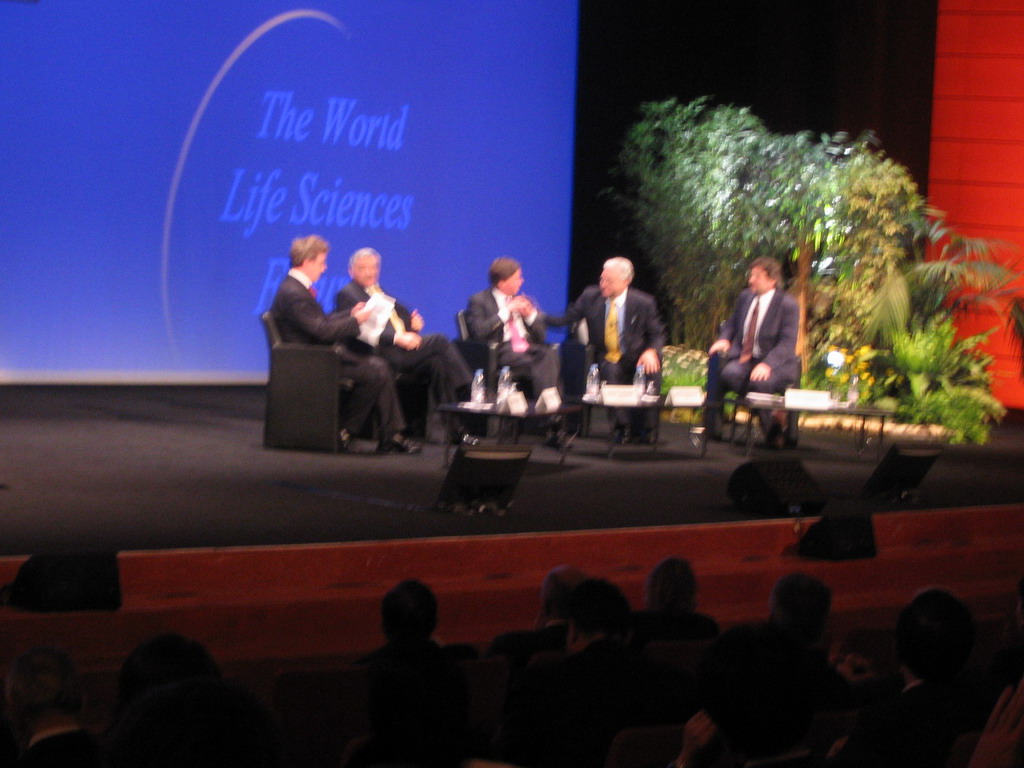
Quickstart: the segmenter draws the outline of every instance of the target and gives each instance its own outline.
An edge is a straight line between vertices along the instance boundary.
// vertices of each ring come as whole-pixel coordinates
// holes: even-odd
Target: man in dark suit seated
[[[885,768],[922,768],[945,765],[953,742],[962,733],[981,730],[995,698],[985,684],[962,674],[974,647],[975,627],[969,608],[950,592],[931,587],[919,593],[899,614],[895,630],[895,649],[904,687],[896,697],[861,708],[848,738],[837,743],[831,764],[837,768],[856,768],[867,765]]]
[[[570,654],[561,660],[527,667],[511,684],[499,741],[501,759],[526,768],[602,768],[613,737],[624,728],[685,722],[700,706],[692,676],[682,670],[651,661],[624,646],[629,624],[629,604],[620,591],[606,580],[588,579],[572,590],[567,606],[569,621],[567,648]]]
[[[81,683],[70,658],[62,651],[46,647],[37,647],[17,657],[8,670],[5,685],[7,711],[13,732],[19,737],[22,752],[17,765],[30,766],[66,766],[70,768],[98,768],[101,764],[99,745],[95,737],[81,725],[79,718],[83,707]]]
[[[654,385],[656,391],[660,391],[661,352],[665,342],[665,328],[659,316],[654,297],[630,286],[634,275],[633,263],[622,257],[614,257],[605,261],[598,285],[588,286],[561,316],[546,317],[548,325],[561,326],[585,320],[590,344],[594,346],[602,380],[612,384],[631,384],[637,365],[642,366],[645,374]],[[651,433],[653,419],[657,418],[658,413],[618,408],[613,414],[616,442],[625,442],[633,435],[645,442]]]
[[[392,313],[385,323],[363,338],[368,350],[375,349],[391,366],[396,373],[409,373],[426,378],[435,402],[442,404],[468,399],[468,390],[472,375],[463,358],[443,334],[421,334],[425,319],[415,310],[410,311],[397,300]],[[349,261],[350,282],[339,291],[336,298],[335,311],[348,315],[357,306],[370,300],[371,295],[383,292],[379,284],[381,256],[374,248],[361,248],[353,253]]]
[[[570,565],[561,565],[554,568],[545,576],[540,589],[541,608],[536,620],[534,629],[506,632],[494,638],[486,652],[487,656],[504,656],[509,660],[510,670],[513,676],[525,668],[535,654],[545,651],[564,651],[566,646],[567,622],[566,608],[571,591],[587,578],[582,572]]]
[[[644,586],[644,610],[633,613],[631,619],[632,634],[630,640],[630,648],[641,649],[650,641],[680,641],[713,639],[719,635],[719,629],[715,619],[697,612],[697,584],[695,574],[688,560],[677,557],[667,557],[658,562],[647,576]]]
[[[546,344],[546,326],[543,316],[531,300],[520,292],[524,279],[519,261],[508,257],[501,257],[493,261],[488,272],[490,288],[473,295],[468,300],[467,323],[471,339],[488,343],[499,342],[497,362],[499,366],[508,366],[514,376],[523,376],[530,379],[535,395],[546,389],[558,386],[560,363],[556,350]]]
[[[742,292],[736,302],[733,313],[721,326],[718,339],[709,347],[709,355],[717,353],[722,356],[724,363],[719,374],[719,392],[709,394],[720,404],[725,391],[733,391],[745,396],[748,392],[765,393],[779,393],[799,382],[799,359],[796,352],[799,318],[799,309],[796,301],[782,290],[782,272],[780,262],[770,258],[758,258],[751,264],[748,280],[749,288]],[[780,412],[764,419],[767,443],[772,447],[781,447],[784,443],[785,412]],[[713,434],[717,432],[719,414],[715,412],[707,415],[707,426]]]
[[[317,300],[313,285],[327,268],[328,243],[317,235],[295,238],[290,253],[292,267],[279,288],[270,309],[283,341],[312,344],[334,344],[343,376],[355,381],[355,387],[347,399],[341,413],[340,446],[345,450],[376,406],[382,436],[377,451],[387,453],[393,452],[418,453],[421,447],[401,434],[405,424],[390,368],[383,359],[352,351],[349,347],[359,336],[361,323],[368,319],[370,313],[363,304],[356,304],[348,315],[338,313],[326,314]]]

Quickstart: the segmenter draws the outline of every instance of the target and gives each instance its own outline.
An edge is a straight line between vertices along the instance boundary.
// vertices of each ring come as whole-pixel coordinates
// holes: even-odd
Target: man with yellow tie
[[[410,311],[396,300],[389,317],[377,327],[361,334],[359,339],[367,345],[367,353],[375,349],[389,364],[396,373],[414,373],[426,379],[436,403],[448,403],[468,399],[468,389],[472,375],[461,355],[442,334],[421,334],[425,319],[415,310]],[[349,261],[349,273],[351,280],[336,296],[335,311],[344,314],[360,303],[369,301],[372,295],[384,293],[380,287],[381,256],[375,249],[366,247],[354,251]]]
[[[659,316],[654,297],[630,286],[634,275],[633,264],[627,259],[618,255],[604,262],[599,284],[587,287],[561,316],[545,316],[548,325],[559,326],[585,320],[590,344],[595,348],[595,361],[599,365],[602,381],[614,384],[632,383],[636,367],[642,366],[649,382],[654,383],[656,389],[660,388],[661,351],[665,341],[665,328]],[[623,442],[634,439],[645,443],[651,434],[653,425],[650,420],[658,415],[654,412],[646,412],[635,409],[618,409],[613,414],[616,441]]]

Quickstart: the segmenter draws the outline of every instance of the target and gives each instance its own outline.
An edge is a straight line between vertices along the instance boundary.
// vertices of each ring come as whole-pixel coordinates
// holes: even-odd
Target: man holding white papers
[[[415,309],[411,311],[381,290],[379,279],[381,268],[381,256],[375,249],[366,247],[354,252],[349,261],[350,282],[337,294],[335,311],[345,314],[363,302],[370,311],[370,317],[360,325],[359,340],[382,356],[396,373],[410,373],[426,378],[436,403],[449,403],[468,399],[467,392],[472,375],[461,355],[442,334],[421,334],[425,320]]]

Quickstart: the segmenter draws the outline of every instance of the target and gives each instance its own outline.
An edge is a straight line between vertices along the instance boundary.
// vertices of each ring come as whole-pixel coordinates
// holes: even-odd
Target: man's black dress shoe
[[[345,429],[340,429],[338,437],[338,452],[344,452],[348,450],[353,440],[352,434]]]
[[[766,437],[766,447],[775,450],[787,447],[787,442],[785,432],[779,424],[773,424],[770,429]]]
[[[453,445],[477,446],[480,442],[479,438],[466,431],[451,432],[450,442]]]
[[[422,448],[420,444],[405,437],[399,434],[397,434],[390,439],[380,441],[377,447],[377,453],[402,453],[413,454],[421,452]]]

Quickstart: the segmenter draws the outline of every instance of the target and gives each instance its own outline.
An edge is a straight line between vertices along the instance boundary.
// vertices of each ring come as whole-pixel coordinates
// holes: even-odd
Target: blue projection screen
[[[454,333],[454,315],[471,293],[486,287],[489,262],[508,254],[523,262],[527,292],[545,308],[562,310],[568,274],[577,20],[577,0],[368,0],[298,4],[270,0],[44,0],[28,3],[0,1],[0,247],[0,382],[257,382],[266,379],[267,352],[259,317],[286,271],[289,243],[297,235],[321,233],[332,245],[328,271],[317,287],[327,310],[347,278],[347,256],[362,245],[376,248],[383,256],[382,286],[426,318],[425,332]]]

